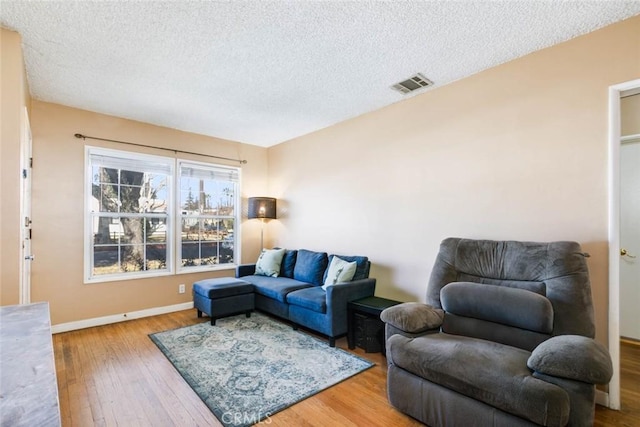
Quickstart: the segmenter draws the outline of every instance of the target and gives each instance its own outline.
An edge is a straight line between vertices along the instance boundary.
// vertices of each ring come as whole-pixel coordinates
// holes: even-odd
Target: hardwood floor
[[[640,343],[634,343],[623,340],[621,344],[620,378],[621,382],[621,411],[614,411],[597,405],[594,426],[601,427],[613,426],[632,427],[640,426]]]
[[[209,319],[197,319],[194,309],[174,313],[54,335],[53,339],[62,419],[62,426],[181,426],[221,426],[218,421],[149,338],[148,334],[198,323]],[[357,349],[352,352],[375,362],[376,366],[318,394],[294,405],[263,421],[273,426],[419,426],[423,424],[397,411],[388,404],[386,396],[386,361],[380,353],[367,353]],[[622,411],[613,411],[597,406],[595,426],[640,426],[640,346],[622,344]],[[346,338],[338,339],[336,346],[347,349]]]

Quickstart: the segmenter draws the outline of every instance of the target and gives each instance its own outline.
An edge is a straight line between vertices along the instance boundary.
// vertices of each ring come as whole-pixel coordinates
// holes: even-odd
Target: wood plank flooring
[[[614,411],[597,405],[594,426],[601,427],[615,426],[626,427],[635,427],[640,426],[640,343],[622,340],[620,348],[621,354],[620,366],[621,396],[621,411]]]
[[[209,319],[197,319],[194,309],[174,313],[54,335],[53,339],[62,419],[62,425],[83,427],[96,426],[221,426],[219,422],[147,336],[152,333],[194,324]],[[275,426],[417,426],[423,425],[389,406],[386,395],[386,361],[382,355],[357,349],[352,352],[373,361],[376,366],[269,417],[265,422]],[[622,344],[622,411],[613,411],[597,406],[595,426],[640,426],[640,346]],[[337,346],[347,349],[346,339],[337,339]]]

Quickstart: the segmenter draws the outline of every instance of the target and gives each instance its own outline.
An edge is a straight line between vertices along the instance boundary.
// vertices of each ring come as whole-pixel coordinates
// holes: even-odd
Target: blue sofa
[[[235,276],[254,285],[255,308],[292,322],[295,329],[299,325],[328,336],[330,346],[335,347],[335,339],[347,333],[347,302],[374,295],[376,282],[375,278],[369,278],[370,263],[367,257],[359,256],[328,255],[324,252],[316,252],[302,249],[285,251],[278,277],[255,275],[256,264],[238,265]],[[356,270],[352,281],[337,284],[323,289],[322,286],[326,277],[328,268],[334,256],[338,257],[348,262],[356,262]]]

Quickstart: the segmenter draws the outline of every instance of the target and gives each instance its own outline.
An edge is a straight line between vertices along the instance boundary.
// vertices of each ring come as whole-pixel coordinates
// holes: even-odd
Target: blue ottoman
[[[198,317],[202,317],[203,312],[211,317],[211,325],[215,325],[216,319],[235,314],[245,312],[247,317],[250,317],[251,311],[254,310],[254,289],[252,284],[242,280],[229,277],[224,278],[204,279],[193,283],[192,291],[194,302],[194,306],[197,310]]]

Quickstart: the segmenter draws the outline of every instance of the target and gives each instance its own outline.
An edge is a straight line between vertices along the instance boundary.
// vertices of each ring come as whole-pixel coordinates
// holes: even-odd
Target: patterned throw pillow
[[[355,275],[357,264],[356,262],[348,262],[336,256],[334,256],[329,266],[327,276],[322,287],[325,291],[329,287],[339,283],[351,281]]]
[[[283,257],[285,253],[285,249],[263,249],[257,261],[255,271],[255,275],[274,277],[278,277]]]

